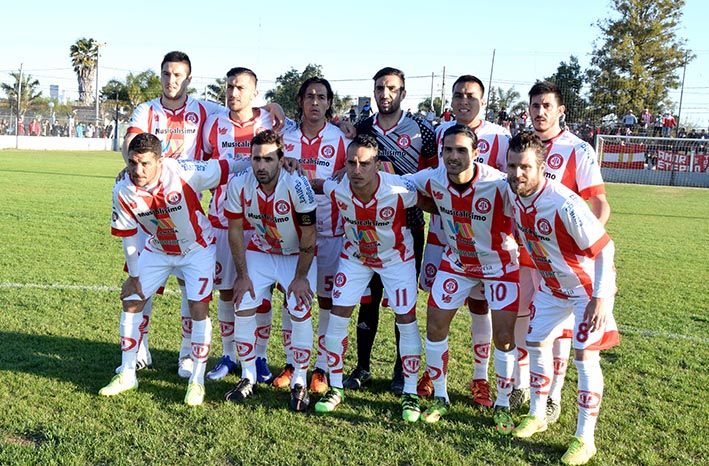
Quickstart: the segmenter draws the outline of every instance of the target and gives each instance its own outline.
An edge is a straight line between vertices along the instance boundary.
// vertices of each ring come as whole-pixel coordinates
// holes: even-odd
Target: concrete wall
[[[698,187],[709,188],[709,173],[687,172],[678,172],[654,170],[650,170],[607,168],[601,168],[602,175],[605,182],[614,183],[622,183],[689,187]]]
[[[114,146],[114,139],[92,138],[82,138],[30,136],[20,136],[18,137],[14,136],[0,136],[0,149],[48,150],[85,151],[112,151]]]

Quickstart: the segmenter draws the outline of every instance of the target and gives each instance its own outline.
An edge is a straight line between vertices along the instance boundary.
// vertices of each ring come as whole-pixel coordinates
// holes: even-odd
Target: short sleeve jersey
[[[131,117],[127,133],[152,133],[161,140],[163,156],[172,158],[202,160],[202,145],[204,125],[209,115],[228,112],[226,108],[216,103],[194,99],[188,96],[184,105],[178,109],[172,110],[164,107],[160,98],[139,104],[134,111]]]
[[[563,131],[553,138],[544,142],[547,152],[545,176],[562,184],[573,191],[579,194],[582,198],[587,200],[593,196],[605,194],[605,188],[595,151],[590,145],[567,130]]]
[[[156,186],[151,189],[136,187],[128,176],[114,185],[113,196],[112,235],[123,237],[137,234],[139,226],[150,234],[145,247],[151,250],[173,255],[185,254],[198,247],[205,247],[213,242],[213,238],[211,226],[202,209],[198,194],[203,190],[212,188],[227,181],[229,173],[229,162],[225,160],[205,162],[165,159],[162,163],[162,169]]]
[[[476,278],[490,278],[503,276],[518,269],[517,260],[517,245],[512,236],[512,220],[506,211],[505,204],[509,205],[506,177],[503,173],[486,165],[475,163],[476,173],[471,183],[463,193],[451,184],[444,165],[406,177],[411,179],[418,189],[424,192],[434,200],[440,214],[446,243],[444,255],[452,263],[463,269],[466,275]]]
[[[481,120],[479,125],[473,130],[478,138],[478,143],[479,155],[473,161],[493,167],[503,172],[506,172],[506,156],[511,136],[508,130],[501,126],[484,120]],[[436,245],[445,245],[445,240],[442,236],[442,227],[440,220],[436,214],[432,214],[427,237],[427,242]],[[440,158],[442,157],[443,143],[443,136],[446,130],[452,126],[457,125],[457,120],[440,125],[436,130],[437,149]]]
[[[356,128],[358,134],[367,134],[376,138],[379,145],[379,150],[378,154],[382,171],[389,173],[400,175],[415,173],[424,168],[437,166],[438,162],[435,133],[431,126],[426,120],[408,112],[403,112],[401,119],[393,127],[385,129],[378,124],[378,113],[357,123]],[[417,207],[408,212],[408,220],[410,228],[423,228],[425,223],[422,213]]]
[[[539,271],[543,280],[542,289],[560,298],[592,297],[595,268],[594,258],[608,243],[610,239],[603,226],[594,215],[581,197],[564,186],[547,180],[541,190],[530,199],[523,200],[509,190],[514,218],[525,248],[530,255],[534,265]]]
[[[281,169],[274,191],[268,194],[263,191],[251,168],[234,175],[229,181],[227,189],[227,198],[224,208],[226,217],[230,219],[241,219],[247,221],[254,229],[254,234],[248,244],[246,249],[279,255],[294,255],[299,253],[301,228],[296,219],[296,213],[309,213],[316,210],[315,196],[306,177],[290,174],[286,170]]]
[[[501,126],[484,120],[481,120],[478,126],[474,127],[474,131],[478,139],[479,156],[473,161],[496,168],[502,172],[506,172],[506,156],[511,136],[508,130]],[[446,130],[457,123],[457,120],[440,125],[436,130],[436,136],[437,146],[439,157],[442,153],[443,143],[443,136]]]
[[[310,139],[304,135],[300,127],[293,128],[283,133],[283,137],[286,156],[298,159],[309,180],[316,179],[325,179],[331,177],[333,173],[344,167],[347,147],[349,143],[342,131],[334,125],[326,123],[322,130],[314,138]],[[334,204],[326,195],[316,195],[317,209],[316,229],[319,235],[326,236],[341,236],[343,232],[342,222],[339,216],[339,211]]]
[[[323,191],[337,206],[344,222],[346,237],[341,257],[360,262],[368,267],[378,268],[401,263],[413,259],[413,241],[410,230],[407,226],[406,209],[416,205],[418,195],[414,185],[400,176],[379,172],[379,185],[372,199],[368,203],[361,202],[352,191],[347,175],[339,184],[330,178],[324,182]]]
[[[269,112],[259,108],[253,108],[254,117],[248,121],[242,122],[235,121],[229,117],[229,112],[210,116],[205,125],[203,135],[203,144],[204,158],[243,160],[250,158],[250,147],[252,138],[257,134],[272,127],[271,116]],[[214,227],[222,229],[228,228],[228,221],[224,214],[224,204],[226,196],[226,186],[220,185],[214,191],[209,205],[208,218]]]

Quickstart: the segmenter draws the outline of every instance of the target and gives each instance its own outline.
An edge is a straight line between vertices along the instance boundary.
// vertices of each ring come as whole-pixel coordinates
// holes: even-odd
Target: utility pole
[[[16,145],[15,149],[19,149],[19,125],[20,121],[21,99],[22,90],[23,70],[23,64],[21,63],[19,72],[19,76],[17,88],[17,96],[16,94],[17,101],[16,118],[15,125]]]
[[[434,89],[434,72],[432,72],[431,75],[431,83],[430,102],[430,106],[433,107]],[[425,109],[426,111],[427,113],[429,109]]]
[[[444,65],[443,70],[442,78],[441,95],[441,107],[440,109],[441,115],[438,116],[442,116],[446,104],[445,89],[446,68]]]
[[[94,42],[91,43],[96,47],[96,59],[95,82],[95,123],[94,134],[100,134],[99,125],[99,65],[100,47],[108,45],[105,43]]]
[[[494,66],[495,56],[496,49],[493,49],[493,53],[491,65],[490,75],[488,87],[488,93],[486,103],[486,110],[485,112],[486,114],[489,103],[490,99],[490,96],[492,92],[492,79]],[[487,119],[487,115],[485,114],[484,119]]]
[[[683,68],[683,73],[682,77],[681,90],[679,102],[679,105],[677,121],[677,128],[680,128],[681,116],[683,96],[684,87],[687,62],[687,53],[685,53],[685,58]]]

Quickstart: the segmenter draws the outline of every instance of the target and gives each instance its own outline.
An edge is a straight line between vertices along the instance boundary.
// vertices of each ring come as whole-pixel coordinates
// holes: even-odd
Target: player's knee
[[[474,314],[481,315],[487,314],[489,312],[488,301],[469,298],[465,301],[467,301],[468,307],[470,312]]]

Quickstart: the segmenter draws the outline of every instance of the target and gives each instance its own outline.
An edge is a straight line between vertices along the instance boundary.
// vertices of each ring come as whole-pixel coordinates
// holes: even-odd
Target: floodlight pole
[[[682,77],[681,90],[679,104],[677,122],[677,128],[679,129],[680,128],[681,116],[682,105],[685,80],[686,69],[687,63],[687,53],[685,53],[685,58],[683,68],[683,73]],[[676,134],[678,134],[678,130],[676,130]]]
[[[95,82],[95,122],[94,135],[99,129],[99,65],[100,47],[108,45],[105,43],[94,42],[91,43],[96,47],[96,59]]]
[[[21,100],[22,87],[23,71],[23,64],[21,63],[19,71],[19,76],[17,88],[17,93],[16,97],[17,103],[16,116],[15,127],[16,145],[15,149],[19,149],[19,124],[20,120]]]

